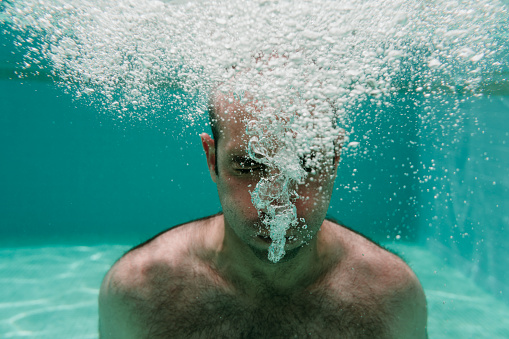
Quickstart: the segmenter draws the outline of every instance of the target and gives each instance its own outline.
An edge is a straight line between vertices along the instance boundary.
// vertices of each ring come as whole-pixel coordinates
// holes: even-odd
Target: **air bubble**
[[[232,0],[215,2],[193,1],[69,0],[63,6],[61,0],[21,0],[6,2],[2,14],[15,37],[25,55],[23,62],[26,68],[49,71],[67,91],[84,100],[99,103],[99,107],[117,117],[142,121],[159,118],[167,120],[182,119],[190,127],[199,122],[207,107],[210,93],[232,94],[241,104],[252,102],[247,132],[250,157],[269,167],[273,173],[260,180],[252,191],[252,202],[266,216],[262,223],[269,228],[274,241],[268,254],[275,263],[284,256],[285,232],[298,223],[295,204],[298,185],[319,180],[302,168],[302,161],[311,174],[329,162],[341,144],[347,145],[341,155],[369,156],[367,148],[375,149],[370,136],[363,136],[363,152],[359,151],[359,141],[349,141],[349,135],[355,135],[352,120],[371,113],[361,111],[365,102],[375,103],[381,109],[389,107],[392,99],[403,93],[402,102],[411,106],[418,105],[410,98],[417,92],[423,108],[419,119],[439,136],[447,133],[451,126],[461,125],[461,117],[435,118],[431,100],[458,93],[478,95],[484,80],[494,74],[502,74],[507,65],[504,41],[509,26],[507,8],[499,1],[438,0],[423,6],[421,1],[375,0],[244,1]],[[417,178],[421,182],[432,180],[429,171],[438,168],[431,163]],[[398,139],[386,137],[385,142],[396,143]],[[390,131],[374,131],[373,135]]]

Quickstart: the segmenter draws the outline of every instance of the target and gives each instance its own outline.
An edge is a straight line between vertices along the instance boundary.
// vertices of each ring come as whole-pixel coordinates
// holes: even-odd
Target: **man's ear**
[[[217,177],[216,170],[215,166],[216,166],[215,142],[207,133],[201,133],[200,136],[202,143],[202,145],[206,155],[207,165],[212,179],[215,183]]]

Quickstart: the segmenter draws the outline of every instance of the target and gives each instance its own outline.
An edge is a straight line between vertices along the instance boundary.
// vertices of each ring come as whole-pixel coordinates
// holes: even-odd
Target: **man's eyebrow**
[[[302,158],[301,159],[305,158],[309,158],[312,159],[316,157],[317,155],[317,151],[313,150],[312,151],[304,153],[298,157]]]
[[[253,159],[247,155],[232,155],[231,160],[231,162],[236,164],[253,165],[261,165],[261,163]]]
[[[238,163],[249,162],[256,162],[247,155],[232,155],[231,157],[231,161],[234,162]]]

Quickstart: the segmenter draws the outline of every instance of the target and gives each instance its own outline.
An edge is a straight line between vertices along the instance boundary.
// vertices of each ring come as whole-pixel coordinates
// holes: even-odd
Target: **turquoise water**
[[[98,316],[97,309],[97,297],[102,278],[113,262],[130,247],[125,245],[98,245],[96,246],[54,246],[6,248],[0,250],[0,337],[20,339],[25,338],[50,339],[63,338],[88,339],[98,338],[97,329]],[[421,280],[426,293],[429,311],[428,328],[430,338],[482,338],[501,339],[509,337],[509,307],[496,298],[478,287],[468,278],[423,247],[404,244],[389,244],[388,246],[402,255],[413,268]]]
[[[114,261],[131,246],[173,225],[217,212],[220,208],[215,187],[209,177],[198,134],[207,130],[204,117],[191,126],[182,116],[185,107],[194,106],[191,100],[176,107],[164,101],[155,112],[139,108],[119,116],[93,105],[91,98],[77,98],[73,90],[64,90],[48,77],[51,66],[35,72],[23,68],[23,56],[31,45],[25,38],[7,30],[0,38],[0,215],[0,338],[97,338],[97,295],[102,277]],[[423,283],[428,300],[430,338],[509,338],[509,292],[507,288],[509,260],[509,118],[509,47],[496,60],[506,68],[484,69],[478,97],[472,97],[458,85],[456,94],[438,91],[439,95],[424,99],[421,91],[405,91],[405,84],[379,107],[376,102],[362,102],[353,110],[350,123],[352,140],[360,142],[359,148],[344,149],[329,214],[350,227],[378,241],[391,241],[390,246],[403,255],[414,269]],[[458,33],[456,27],[470,27],[472,21],[454,13],[456,9],[439,6],[430,15],[430,29],[437,31],[435,23],[450,22],[451,37]],[[500,46],[507,46],[507,23],[502,21],[490,32],[500,37]],[[444,57],[455,56],[456,41],[446,45]],[[466,8],[478,8],[483,2],[459,1]],[[465,45],[475,50],[483,43],[475,39]],[[162,97],[175,95],[174,89],[162,88]],[[102,29],[97,29],[96,42],[103,46]],[[448,74],[461,80],[468,76],[466,72]],[[98,44],[92,50],[111,58]],[[24,45],[16,50],[14,41]],[[425,49],[417,52],[438,52]]]

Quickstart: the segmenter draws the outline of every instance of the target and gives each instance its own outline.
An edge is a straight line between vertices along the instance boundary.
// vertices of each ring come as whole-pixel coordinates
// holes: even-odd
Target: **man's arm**
[[[400,285],[395,292],[395,300],[393,309],[395,317],[394,338],[405,339],[427,339],[427,308],[425,295],[422,287],[419,281],[413,272],[411,272],[405,282]]]
[[[117,263],[108,273],[104,279],[99,294],[99,339],[137,339],[144,338],[139,321],[135,309],[136,299],[133,294],[133,287],[127,275],[122,270],[122,264]]]

